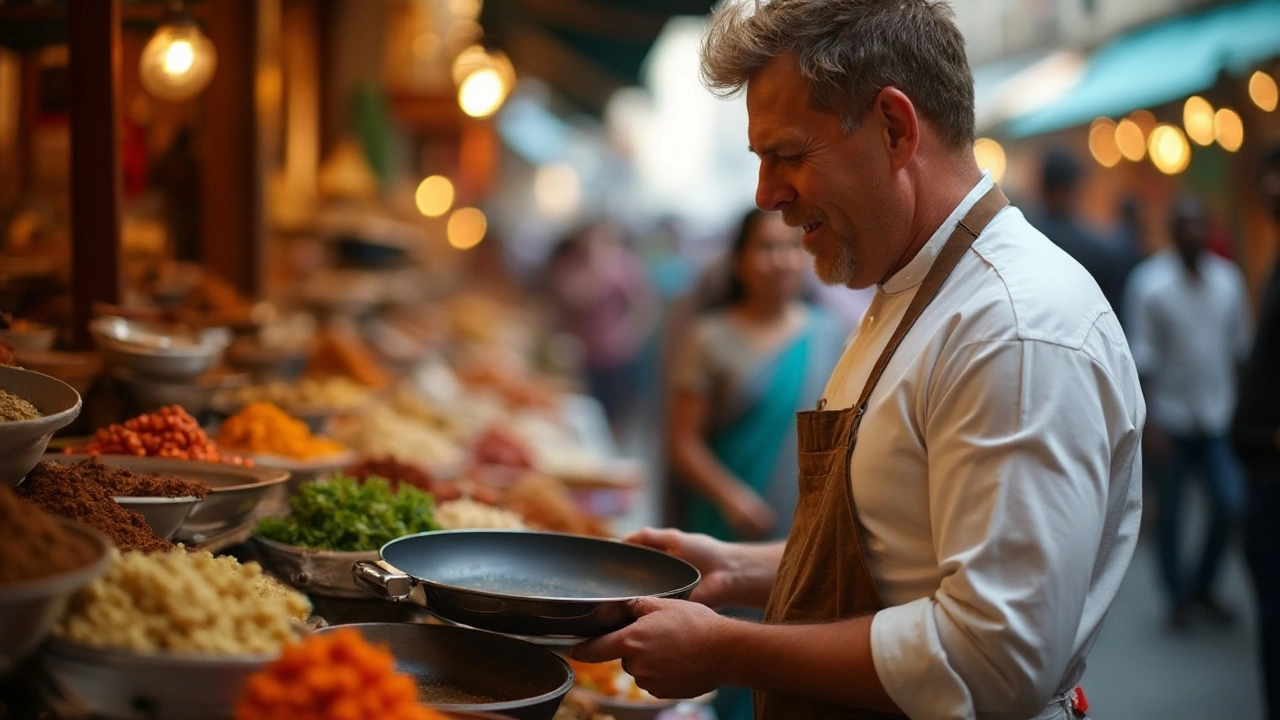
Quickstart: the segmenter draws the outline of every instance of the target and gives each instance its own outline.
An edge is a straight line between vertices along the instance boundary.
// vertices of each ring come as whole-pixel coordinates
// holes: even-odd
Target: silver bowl
[[[232,338],[232,332],[226,328],[211,328],[200,331],[178,330],[144,322],[117,317],[103,316],[91,321],[90,329],[109,364],[131,370],[144,376],[174,380],[186,380],[200,376],[218,364]]]
[[[0,677],[40,645],[49,634],[58,618],[62,616],[73,593],[104,573],[111,566],[110,541],[98,532],[70,520],[58,519],[62,526],[69,532],[91,541],[99,549],[96,558],[86,566],[50,576],[0,587]]]
[[[58,379],[29,370],[0,366],[0,388],[29,401],[42,413],[42,417],[25,421],[0,422],[0,481],[15,485],[40,461],[53,434],[72,422],[82,409],[80,395],[71,387]]]
[[[279,488],[282,492],[290,474],[286,471],[267,468],[238,466],[226,463],[117,455],[98,455],[98,460],[111,467],[121,467],[140,473],[182,477],[205,482],[212,488],[209,494],[197,505],[175,533],[174,540],[186,543],[197,543],[242,525],[250,520],[272,490]],[[70,464],[86,459],[89,455],[49,455],[45,460]]]
[[[59,692],[85,708],[96,717],[145,720],[223,720],[229,718],[248,678],[264,668],[275,656],[221,656],[200,654],[150,653],[91,647],[54,638],[40,658]]]
[[[116,368],[111,375],[124,389],[126,394],[138,413],[148,413],[163,407],[178,405],[195,417],[200,417],[211,409],[214,397],[222,389],[247,383],[249,378],[247,374],[208,374],[188,380],[153,379],[126,368]]]
[[[170,540],[202,500],[193,496],[172,498],[166,497],[137,497],[115,496],[115,501],[122,507],[139,513],[158,537],[166,540]]]
[[[377,562],[380,558],[377,550],[351,552],[329,551],[284,544],[255,534],[252,538],[264,567],[278,578],[303,592],[322,596],[363,600],[369,598],[368,591],[357,585],[353,579],[351,569],[353,563],[359,561]]]

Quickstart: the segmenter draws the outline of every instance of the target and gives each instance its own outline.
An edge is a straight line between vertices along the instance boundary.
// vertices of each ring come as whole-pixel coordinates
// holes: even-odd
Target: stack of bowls
[[[180,405],[193,415],[199,417],[207,412],[213,397],[220,389],[245,380],[243,376],[212,373],[230,343],[232,335],[227,328],[211,328],[200,331],[185,330],[120,317],[104,316],[91,322],[91,330],[112,372],[112,377],[118,381],[137,412],[146,412],[169,405]]]

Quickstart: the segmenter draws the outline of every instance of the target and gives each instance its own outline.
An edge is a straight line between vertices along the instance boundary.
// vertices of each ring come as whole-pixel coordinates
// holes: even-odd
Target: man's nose
[[[761,163],[756,194],[756,204],[763,211],[775,211],[780,210],[795,199],[794,189],[786,182],[770,167],[770,163],[766,161]]]

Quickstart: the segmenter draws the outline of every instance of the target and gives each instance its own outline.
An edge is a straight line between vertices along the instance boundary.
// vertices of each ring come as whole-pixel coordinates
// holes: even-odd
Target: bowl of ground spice
[[[142,515],[117,504],[111,491],[96,481],[92,468],[74,463],[44,461],[36,465],[17,489],[18,495],[48,513],[80,522],[107,536],[122,551],[134,550],[149,551],[172,549],[172,543],[156,535]]]
[[[158,537],[167,540],[171,538],[193,510],[210,492],[210,485],[200,480],[174,475],[135,472],[127,467],[115,467],[105,464],[99,458],[93,457],[72,464],[68,471],[88,482],[94,482],[104,487],[119,505],[140,514]]]
[[[68,600],[73,593],[105,572],[111,563],[108,539],[72,521],[55,518],[22,499],[7,485],[0,484],[0,676],[5,674],[43,641],[66,608]]]
[[[0,484],[16,484],[39,462],[53,434],[73,421],[80,412],[81,402],[79,394],[69,385],[52,377],[24,369],[0,366]]]
[[[104,464],[113,468],[124,468],[136,473],[198,480],[209,486],[209,492],[182,524],[174,536],[177,540],[187,543],[198,543],[253,521],[263,503],[275,488],[282,492],[290,473],[278,469],[244,466],[218,462],[103,454],[97,457]],[[91,456],[80,454],[57,455],[51,454],[45,457],[49,464],[75,465]]]

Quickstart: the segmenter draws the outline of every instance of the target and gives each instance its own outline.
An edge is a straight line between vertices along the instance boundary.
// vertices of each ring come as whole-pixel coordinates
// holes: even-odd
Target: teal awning
[[[1213,87],[1221,71],[1239,73],[1267,59],[1280,55],[1280,0],[1252,0],[1188,14],[1139,28],[1102,46],[1092,56],[1079,84],[1052,104],[1009,121],[1005,133],[1014,138],[1042,134],[1089,122],[1099,116],[1117,117],[1137,109],[1178,100]]]

